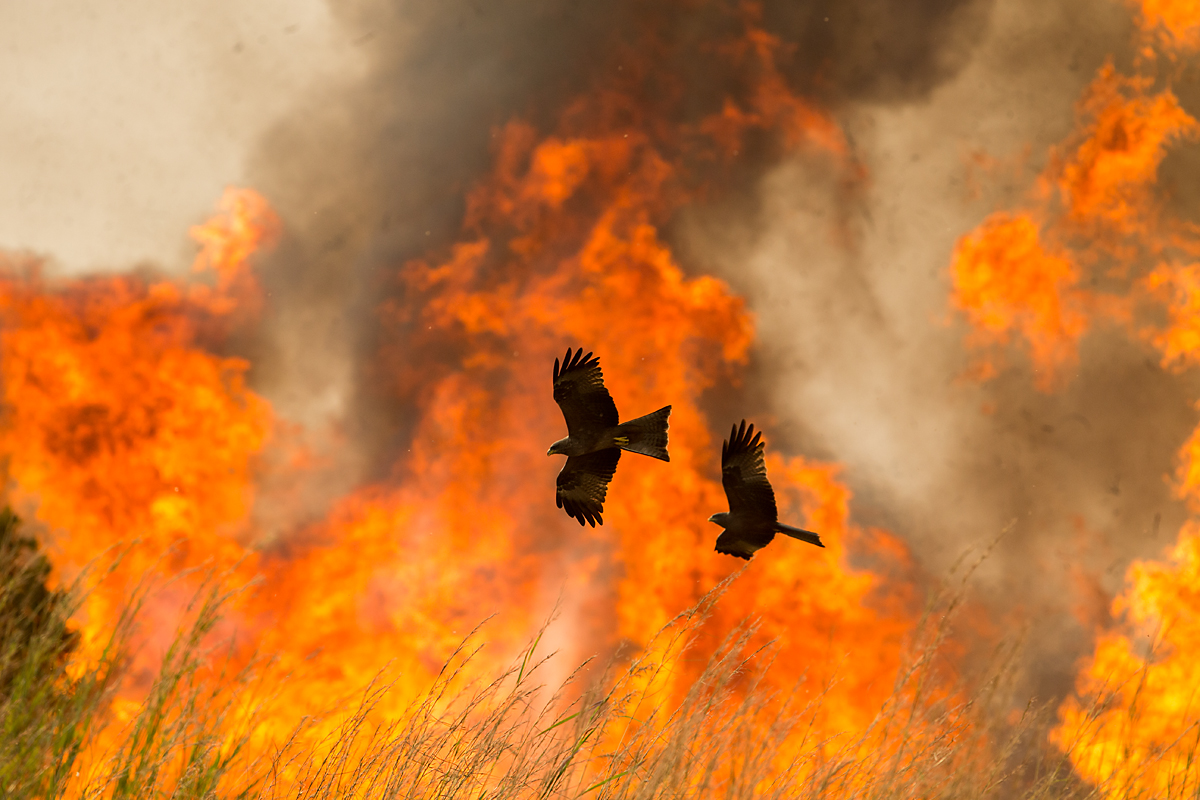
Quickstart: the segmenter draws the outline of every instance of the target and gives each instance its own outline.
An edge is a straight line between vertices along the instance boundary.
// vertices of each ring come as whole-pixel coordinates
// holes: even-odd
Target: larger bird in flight
[[[549,447],[548,455],[562,454],[569,457],[557,478],[556,500],[559,507],[581,524],[603,525],[602,512],[608,484],[612,480],[622,449],[666,461],[670,461],[667,449],[668,418],[671,410],[670,404],[651,414],[620,424],[616,406],[603,381],[598,359],[580,349],[573,353],[569,347],[561,364],[557,358],[554,365],[553,396],[563,412],[569,435]]]
[[[748,560],[758,550],[770,543],[777,532],[824,548],[818,534],[778,522],[778,514],[774,493],[767,478],[763,453],[765,445],[761,440],[761,434],[743,420],[740,426],[734,425],[729,440],[722,443],[722,481],[731,511],[714,514],[708,519],[725,529],[717,538],[715,551]]]

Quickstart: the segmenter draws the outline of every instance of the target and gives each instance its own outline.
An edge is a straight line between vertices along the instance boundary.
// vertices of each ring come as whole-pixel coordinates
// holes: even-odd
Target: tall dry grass
[[[291,736],[264,751],[255,738],[255,705],[271,701],[253,666],[222,673],[222,659],[208,648],[227,596],[215,582],[204,589],[140,703],[127,714],[114,713],[113,694],[125,667],[138,596],[114,627],[110,644],[98,662],[80,671],[61,656],[62,621],[77,607],[78,592],[43,597],[44,606],[31,615],[33,636],[16,635],[17,626],[0,626],[0,655],[16,677],[0,699],[0,795],[16,798],[483,798],[973,798],[1146,798],[1124,771],[1120,784],[1090,785],[1073,776],[1069,754],[1047,744],[1055,710],[1028,706],[1014,711],[1018,642],[998,647],[986,673],[955,682],[945,668],[946,641],[965,589],[961,586],[931,603],[913,638],[891,696],[863,731],[831,731],[821,728],[823,694],[807,702],[767,688],[773,650],[749,651],[753,622],[729,634],[683,697],[672,698],[663,687],[726,586],[719,586],[664,628],[642,653],[604,665],[586,662],[556,686],[542,680],[556,656],[542,651],[539,635],[509,669],[485,682],[469,681],[467,667],[483,645],[486,624],[467,637],[423,695],[413,700],[400,717],[379,722],[374,712],[393,689],[385,671],[346,709],[331,709],[326,720],[299,720]],[[1195,796],[1192,784],[1182,785],[1170,798]]]

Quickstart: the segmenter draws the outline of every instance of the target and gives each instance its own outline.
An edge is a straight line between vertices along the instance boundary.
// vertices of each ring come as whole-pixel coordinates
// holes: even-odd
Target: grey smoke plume
[[[1173,540],[1186,511],[1170,491],[1176,453],[1196,423],[1194,380],[1163,371],[1153,350],[1118,330],[1100,328],[1084,340],[1078,369],[1062,392],[1040,393],[1021,361],[991,384],[979,385],[957,379],[967,365],[964,322],[948,312],[950,257],[956,241],[993,210],[1021,208],[1051,146],[1065,139],[1074,125],[1074,104],[1110,53],[1127,63],[1131,38],[1129,11],[1120,4],[1015,2],[995,5],[985,35],[963,69],[921,98],[898,103],[882,98],[853,99],[840,108],[843,120],[870,175],[870,185],[850,209],[831,203],[831,168],[802,156],[778,167],[762,182],[762,209],[753,225],[723,230],[704,218],[688,226],[692,250],[718,254],[714,268],[747,296],[758,317],[760,401],[788,449],[841,462],[855,495],[856,520],[888,528],[906,538],[927,573],[939,577],[970,547],[979,550],[1015,519],[1014,527],[981,570],[983,593],[999,626],[1028,624],[1028,689],[1043,700],[1060,696],[1072,687],[1077,659],[1091,650],[1093,629],[1106,621],[1109,599],[1120,589],[1131,558],[1158,556]],[[982,173],[970,156],[981,151],[1000,159],[1005,167]],[[829,234],[840,216],[850,218],[850,244]]]
[[[1195,418],[1185,382],[1147,363],[1147,351],[1118,332],[1101,332],[1086,340],[1078,374],[1061,394],[1039,394],[1021,368],[984,387],[962,382],[964,325],[949,315],[947,267],[954,242],[994,209],[1019,205],[1048,148],[1069,133],[1074,101],[1108,54],[1122,55],[1130,40],[1128,12],[1118,4],[974,1],[830,0],[814,3],[764,2],[763,25],[795,48],[786,69],[794,87],[836,111],[870,180],[848,192],[839,170],[808,153],[779,164],[768,147],[708,206],[683,210],[667,229],[685,267],[720,274],[748,298],[758,320],[759,343],[748,387],[711,398],[715,427],[746,414],[766,422],[779,449],[844,463],[858,523],[887,527],[909,542],[926,574],[940,577],[967,548],[985,544],[1015,518],[1016,524],[983,571],[983,588],[999,622],[1030,623],[1031,689],[1044,699],[1064,693],[1130,557],[1155,554],[1167,542],[1184,514],[1163,478]],[[567,2],[361,2],[337,5],[337,20],[366,58],[362,75],[318,86],[264,137],[250,176],[283,215],[291,237],[266,271],[274,312],[255,354],[256,378],[285,416],[311,423],[344,418],[350,443],[343,482],[385,474],[404,447],[412,408],[387,392],[372,356],[379,341],[374,312],[395,266],[454,240],[462,218],[464,191],[489,167],[492,130],[517,116],[545,129],[566,100],[588,90],[647,25],[665,34],[664,70],[683,77],[689,96],[680,113],[698,113],[738,84],[692,47],[729,19],[680,3],[598,5]],[[974,151],[999,157],[1009,170],[985,174],[970,165]],[[440,354],[420,351],[413,358],[436,364]],[[646,83],[644,100],[657,103],[654,83]]]
[[[365,448],[365,460],[355,467],[363,475],[388,471],[410,423],[403,404],[377,390],[381,380],[368,363],[374,348],[373,309],[386,290],[389,269],[453,239],[461,222],[465,190],[488,168],[493,130],[516,116],[545,129],[569,98],[577,97],[621,65],[622,48],[635,47],[646,29],[658,32],[663,51],[641,90],[651,106],[667,95],[654,76],[665,73],[681,78],[685,96],[675,113],[696,116],[717,109],[725,94],[738,91],[738,76],[719,73],[702,47],[715,31],[731,23],[737,4],[684,2],[588,4],[559,0],[513,0],[501,3],[447,2],[394,3],[365,0],[334,7],[348,38],[360,45],[368,63],[363,76],[318,87],[265,137],[250,177],[283,215],[292,240],[276,257],[266,279],[276,312],[271,334],[258,343],[256,378],[286,416],[309,422],[343,414]],[[792,46],[787,71],[796,89],[833,106],[859,97],[895,102],[916,101],[962,66],[986,19],[987,1],[961,0],[915,3],[898,0],[872,0],[856,3],[763,3],[763,26]],[[759,159],[739,185],[750,188],[768,162]]]

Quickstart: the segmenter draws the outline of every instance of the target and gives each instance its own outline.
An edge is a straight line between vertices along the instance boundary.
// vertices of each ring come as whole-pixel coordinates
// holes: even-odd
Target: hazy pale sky
[[[0,4],[0,238],[0,249],[33,251],[50,257],[65,272],[126,268],[146,260],[175,271],[189,263],[194,249],[187,238],[187,227],[206,218],[225,185],[242,183],[245,159],[263,131],[311,83],[349,74],[358,67],[352,44],[343,40],[322,0],[196,0],[99,2],[95,0],[6,0]]]

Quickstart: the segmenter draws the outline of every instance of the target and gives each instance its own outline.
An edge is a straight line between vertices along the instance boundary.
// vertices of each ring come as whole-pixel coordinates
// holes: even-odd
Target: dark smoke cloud
[[[493,130],[516,116],[546,130],[566,101],[609,78],[651,32],[659,48],[639,90],[650,106],[674,96],[673,116],[695,119],[718,108],[724,97],[743,88],[745,77],[719,69],[704,46],[736,23],[737,4],[690,2],[594,4],[563,0],[532,2],[383,2],[365,0],[334,5],[335,16],[367,56],[366,72],[352,80],[319,86],[263,140],[251,180],[280,210],[291,236],[265,277],[275,310],[269,333],[256,345],[256,379],[286,416],[311,422],[343,414],[364,459],[346,470],[346,475],[383,475],[402,448],[410,420],[409,409],[386,391],[370,360],[378,345],[373,313],[394,266],[453,240],[462,218],[464,191],[488,168]],[[866,0],[854,3],[763,3],[763,25],[792,46],[784,71],[797,90],[832,106],[858,99],[916,101],[960,68],[982,29],[990,3],[979,0]],[[740,178],[741,188],[751,187],[777,153],[767,147]],[[753,191],[737,195],[751,205]]]
[[[901,0],[860,0],[851,3],[826,0],[813,3],[772,3],[764,9],[768,28],[779,31],[787,40],[797,42],[798,74],[812,83],[818,94],[833,104],[852,100],[891,103],[920,101],[936,86],[955,75],[964,66],[985,28],[992,0],[971,2],[960,0],[927,0],[918,3]]]

